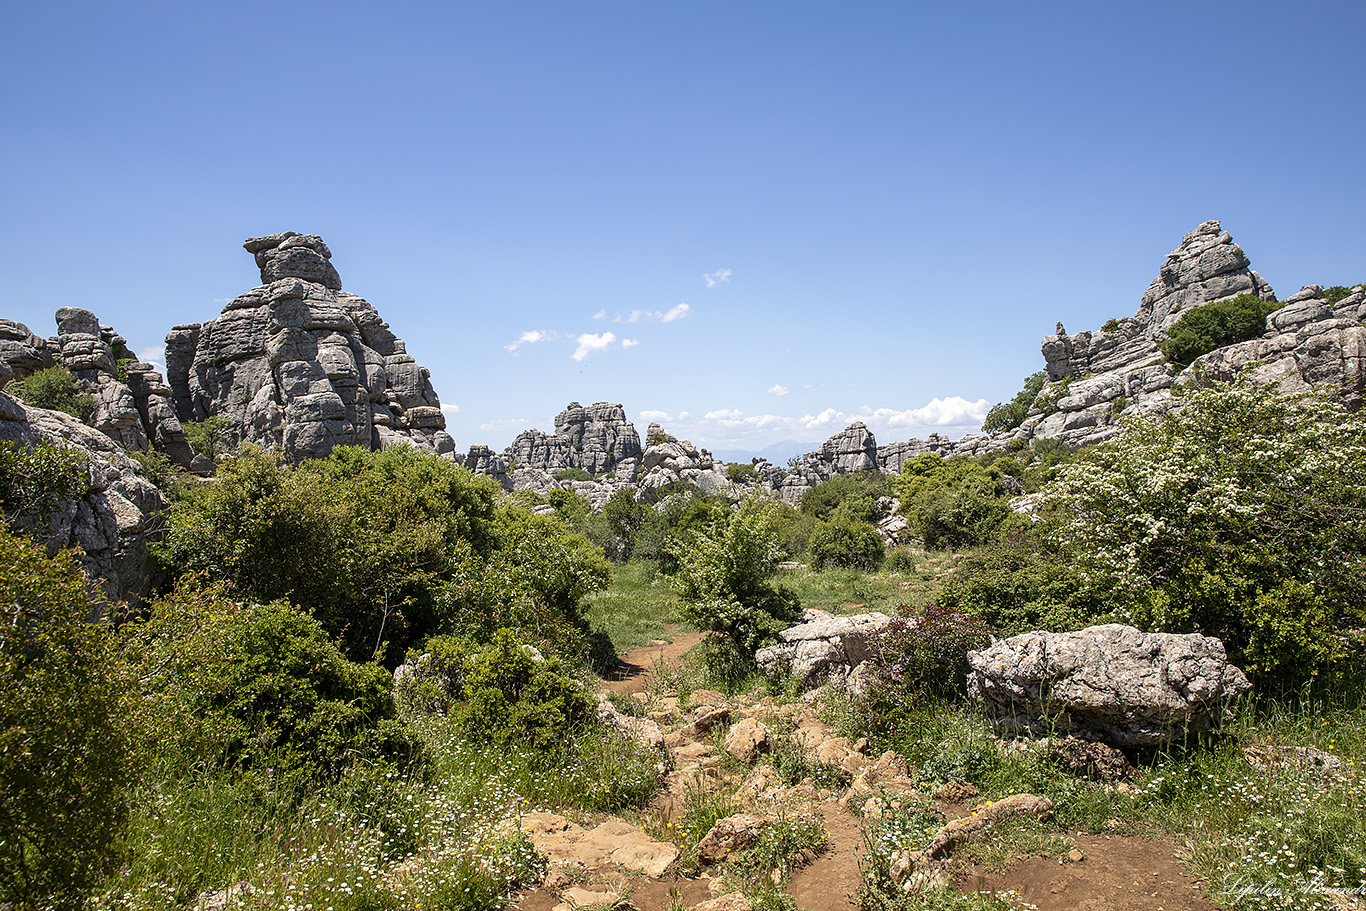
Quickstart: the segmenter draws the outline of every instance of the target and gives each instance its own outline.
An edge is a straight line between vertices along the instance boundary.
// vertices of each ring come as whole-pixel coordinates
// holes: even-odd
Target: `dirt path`
[[[862,829],[859,820],[836,801],[831,800],[822,804],[821,809],[828,835],[828,849],[808,865],[794,872],[787,885],[787,891],[802,911],[859,911],[856,897],[860,881],[859,858],[862,848]]]
[[[652,644],[634,650],[619,658],[617,667],[604,678],[602,685],[604,691],[615,694],[628,695],[633,692],[648,690],[655,667],[677,663],[685,652],[703,640],[705,634],[698,632],[672,634],[670,629],[671,639],[656,639]]]
[[[1195,878],[1174,858],[1174,846],[1169,840],[1081,834],[1073,839],[1086,858],[1080,862],[1060,864],[1051,858],[1033,857],[1020,860],[1003,873],[990,874],[974,870],[959,882],[960,890],[1013,891],[1041,911],[1216,911],[1217,907],[1196,884]]]

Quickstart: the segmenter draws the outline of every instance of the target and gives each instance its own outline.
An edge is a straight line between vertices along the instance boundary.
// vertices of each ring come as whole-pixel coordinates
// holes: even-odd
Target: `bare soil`
[[[1079,835],[1072,838],[1085,857],[1079,863],[1032,856],[1018,861],[1000,874],[974,869],[958,880],[960,891],[1012,891],[1041,911],[1214,911],[1217,907],[1198,886],[1196,879],[1174,858],[1175,845],[1168,839],[1095,835]]]
[[[678,662],[685,653],[704,639],[705,633],[689,632],[675,635],[668,639],[655,640],[652,644],[631,651],[619,658],[617,666],[603,679],[602,688],[607,692],[622,695],[648,690],[655,667]]]

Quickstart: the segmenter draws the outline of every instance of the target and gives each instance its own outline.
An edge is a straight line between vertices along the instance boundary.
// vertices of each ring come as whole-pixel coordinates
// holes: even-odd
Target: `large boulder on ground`
[[[984,650],[969,653],[968,694],[983,701],[989,721],[999,735],[1073,734],[1123,747],[1151,746],[1216,727],[1226,700],[1251,688],[1243,672],[1228,662],[1222,641],[1198,634],[1146,633],[1129,626],[1110,624],[1067,633],[1031,632],[1003,640]]]
[[[761,670],[770,675],[790,674],[805,689],[811,689],[824,683],[842,686],[854,669],[873,656],[876,639],[890,621],[887,615],[876,612],[844,617],[835,617],[820,611],[807,611],[804,622],[782,631],[779,642],[759,650],[755,656]]]

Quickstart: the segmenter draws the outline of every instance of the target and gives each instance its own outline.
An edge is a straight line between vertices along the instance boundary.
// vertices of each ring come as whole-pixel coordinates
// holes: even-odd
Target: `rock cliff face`
[[[0,438],[23,447],[46,443],[73,449],[87,460],[90,490],[83,498],[67,503],[42,527],[29,527],[25,531],[53,551],[75,547],[81,551],[81,561],[89,577],[98,581],[107,599],[138,602],[151,591],[153,582],[148,557],[148,537],[155,529],[158,514],[167,507],[161,492],[143,476],[141,469],[112,438],[64,413],[26,406],[0,392]]]
[[[633,477],[636,469],[635,461],[642,455],[640,440],[634,427],[626,418],[622,405],[600,402],[586,408],[572,401],[555,419],[555,433],[550,435],[534,429],[523,432],[513,441],[509,453],[516,467],[553,472],[575,467],[595,475],[610,472],[624,473]]]
[[[1366,333],[1361,326],[1364,298],[1360,290],[1331,307],[1320,297],[1322,289],[1313,285],[1290,297],[1286,306],[1270,314],[1262,337],[1220,348],[1202,357],[1179,375],[1158,349],[1172,325],[1192,309],[1247,292],[1275,302],[1271,286],[1250,268],[1249,258],[1217,221],[1208,221],[1183,238],[1179,247],[1167,256],[1133,316],[1115,320],[1100,331],[1067,334],[1061,329],[1041,343],[1048,381],[1015,437],[1022,439],[1056,439],[1071,445],[1100,442],[1119,433],[1121,417],[1165,411],[1177,405],[1172,389],[1203,376],[1229,380],[1248,367],[1255,382],[1279,381],[1282,392],[1298,392],[1318,383],[1337,386],[1349,407],[1359,407],[1364,386],[1363,361]]]
[[[79,387],[93,398],[96,406],[91,425],[132,452],[155,448],[181,467],[189,467],[194,457],[170,401],[171,391],[151,365],[125,358],[120,362],[117,354],[126,353],[126,342],[111,327],[100,324],[94,313],[86,309],[65,307],[55,313],[59,335],[49,340],[40,339],[21,324],[0,319],[0,362],[5,364],[10,377],[21,379],[41,369],[60,366],[71,372]]]
[[[318,236],[287,232],[247,240],[243,247],[254,256],[264,283],[229,302],[218,319],[175,327],[166,338],[169,385],[180,421],[220,416],[227,420],[226,436],[232,446],[247,441],[280,451],[291,460],[326,456],[337,445],[347,444],[379,449],[404,443],[454,458],[455,441],[445,432],[445,421],[426,369],[419,366],[369,302],[343,291],[327,245]]]

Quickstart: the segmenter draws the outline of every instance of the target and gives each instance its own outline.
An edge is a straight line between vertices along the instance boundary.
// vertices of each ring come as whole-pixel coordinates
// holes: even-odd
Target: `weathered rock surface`
[[[405,444],[455,459],[454,447],[427,370],[420,367],[368,301],[343,291],[328,248],[317,236],[287,232],[247,240],[243,246],[256,257],[263,284],[230,301],[216,320],[176,327],[167,337],[167,371],[178,418],[183,421],[221,416],[229,423],[224,433],[230,446],[251,442],[282,453],[290,460],[327,456],[336,445],[356,445],[377,450]]]
[[[88,462],[89,491],[83,498],[65,504],[43,525],[24,529],[52,551],[76,547],[86,573],[98,582],[105,598],[136,603],[151,592],[154,583],[148,557],[148,539],[167,504],[160,491],[143,476],[142,469],[114,440],[65,413],[24,406],[0,392],[0,438],[20,446],[52,444],[74,450]]]
[[[1111,624],[1068,633],[1031,632],[1003,640],[984,650],[969,653],[968,694],[983,701],[991,724],[1000,735],[1070,733],[1122,747],[1148,746],[1209,730],[1220,722],[1225,700],[1251,688],[1243,671],[1229,664],[1221,641],[1197,634],[1145,633],[1127,625]]]
[[[550,864],[580,868],[589,871],[612,865],[653,877],[659,877],[678,856],[678,848],[670,843],[654,841],[644,830],[618,819],[612,818],[589,830],[561,816],[542,812],[531,812],[522,817],[522,829],[538,851],[546,856]]]
[[[626,471],[630,477],[634,476],[633,466],[621,465],[624,461],[638,459],[642,453],[639,437],[633,425],[626,418],[621,404],[598,402],[586,408],[572,401],[556,418],[553,436],[534,429],[519,434],[510,447],[510,458],[517,469],[530,468],[553,472],[569,468],[578,468],[595,475],[612,471]]]
[[[877,612],[836,618],[823,612],[807,610],[805,621],[780,633],[780,641],[757,651],[755,656],[761,670],[770,675],[790,674],[806,690],[826,683],[842,685],[854,669],[874,655],[876,639],[890,621],[889,616]]]
[[[691,485],[709,494],[726,492],[732,488],[724,464],[713,459],[709,451],[695,448],[688,440],[680,440],[663,432],[659,425],[651,423],[646,439],[655,440],[641,455],[637,483],[640,499],[646,502],[656,502],[681,485]]]

